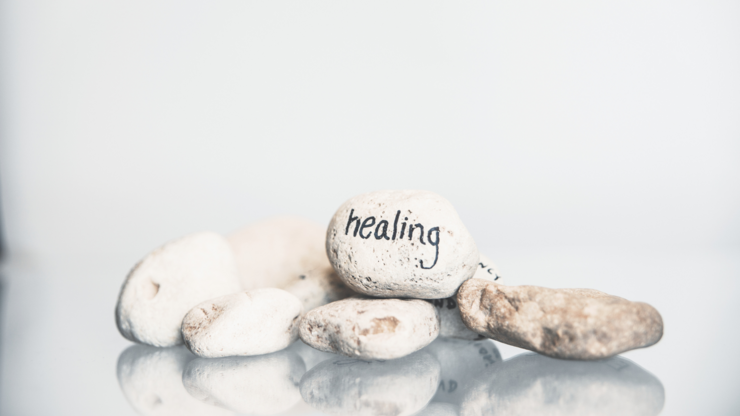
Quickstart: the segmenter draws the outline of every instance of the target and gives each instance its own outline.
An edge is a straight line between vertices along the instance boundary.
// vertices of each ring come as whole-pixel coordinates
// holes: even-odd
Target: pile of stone
[[[199,233],[180,238],[153,251],[135,266],[123,284],[116,309],[116,321],[121,334],[129,340],[159,347],[172,346],[183,343],[195,354],[205,358],[267,354],[286,348],[299,338],[315,349],[365,360],[384,360],[400,358],[420,350],[439,337],[473,340],[486,337],[555,358],[590,360],[606,358],[628,350],[654,345],[662,337],[663,323],[660,314],[648,304],[630,301],[590,289],[553,289],[531,286],[505,286],[495,265],[479,253],[473,239],[450,203],[439,195],[424,191],[382,191],[359,195],[345,202],[336,212],[327,229],[298,218],[276,218],[253,225],[226,237],[213,233]]]

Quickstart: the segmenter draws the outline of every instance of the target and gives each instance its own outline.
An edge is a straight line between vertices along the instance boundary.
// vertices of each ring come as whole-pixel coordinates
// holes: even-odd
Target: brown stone
[[[606,358],[633,349],[646,347],[657,343],[663,335],[663,321],[657,310],[646,303],[634,302],[591,289],[554,289],[532,286],[506,286],[479,279],[470,279],[460,287],[457,297],[463,321],[473,331],[501,342],[540,353],[554,358],[590,360]]]

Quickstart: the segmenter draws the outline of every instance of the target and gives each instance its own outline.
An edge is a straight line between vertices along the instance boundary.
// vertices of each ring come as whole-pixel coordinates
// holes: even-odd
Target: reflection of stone
[[[295,352],[284,350],[271,354],[247,357],[228,357],[212,359],[195,359],[188,364],[182,375],[182,380],[185,387],[192,396],[204,402],[245,414],[269,415],[285,411],[301,400],[298,388],[299,380],[306,370],[302,360]]]
[[[458,407],[452,404],[448,403],[432,402],[420,412],[414,416],[459,416],[459,411]]]
[[[439,338],[423,350],[434,356],[441,365],[441,375],[437,391],[432,401],[450,403],[458,405],[462,402],[465,392],[469,390],[471,381],[482,374],[489,374],[495,371],[494,366],[500,364],[502,360],[496,345],[491,340],[469,341],[445,338]]]
[[[232,415],[229,411],[208,405],[191,397],[185,389],[182,382],[182,373],[187,363],[196,357],[184,348],[180,347],[162,349],[141,345],[136,345],[128,348],[120,355],[117,366],[117,374],[120,386],[125,396],[134,409],[141,415],[173,416],[188,415]]]
[[[304,375],[301,381],[301,394],[304,400],[317,410],[336,415],[392,415],[397,416],[413,414],[423,408],[433,396],[439,383],[440,367],[436,359],[424,351],[421,351],[397,360],[368,362],[344,357],[339,357],[323,362]]]
[[[585,415],[656,415],[661,411],[664,401],[664,389],[659,380],[632,362],[620,357],[615,357],[601,361],[583,362],[559,360],[533,354],[523,354],[498,365],[495,371],[476,377],[475,385],[466,395],[460,414],[464,416],[500,414],[513,415],[566,415],[570,416]]]
[[[322,362],[330,359],[337,358],[337,354],[325,352],[318,350],[309,346],[299,339],[288,347],[288,350],[293,351],[301,357],[306,367],[306,371],[310,370],[314,367]]]

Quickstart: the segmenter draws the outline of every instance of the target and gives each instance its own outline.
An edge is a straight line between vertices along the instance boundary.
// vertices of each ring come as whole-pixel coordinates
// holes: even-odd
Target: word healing
[[[389,233],[389,222],[385,220],[381,220],[376,225],[376,218],[373,216],[368,217],[361,221],[361,217],[354,215],[354,209],[351,210],[345,231],[345,235],[349,234],[351,225],[354,223],[354,227],[353,236],[368,240],[372,235],[377,240],[396,240],[400,240],[404,238],[406,234],[408,217],[404,217],[399,233],[398,225],[401,211],[397,211],[393,224],[392,232]],[[428,267],[424,267],[423,260],[420,260],[421,269],[430,269],[434,267],[438,260],[439,252],[440,232],[439,227],[429,228],[426,236],[427,242],[424,241],[425,229],[422,224],[408,224],[408,240],[413,240],[414,232],[418,229],[419,242],[424,245],[428,243],[435,247],[435,258],[433,264]],[[372,227],[376,227],[373,232]]]

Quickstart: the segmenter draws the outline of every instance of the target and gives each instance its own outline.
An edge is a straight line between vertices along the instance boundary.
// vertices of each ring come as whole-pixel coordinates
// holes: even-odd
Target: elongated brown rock
[[[472,330],[501,342],[530,350],[555,358],[589,360],[606,358],[630,350],[649,346],[659,342],[663,333],[663,321],[657,310],[646,303],[634,302],[591,289],[554,289],[532,286],[505,286],[479,279],[470,279],[460,287],[457,298],[463,321]]]

